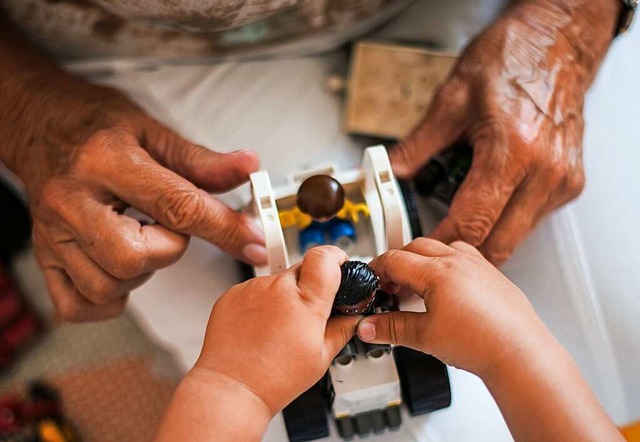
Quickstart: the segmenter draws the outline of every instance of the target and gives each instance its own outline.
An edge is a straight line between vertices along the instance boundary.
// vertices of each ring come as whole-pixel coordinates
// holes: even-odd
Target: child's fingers
[[[481,256],[483,255],[478,251],[478,249],[467,243],[462,241],[454,241],[448,246],[450,247],[457,250],[464,252],[471,253]]]
[[[434,276],[437,272],[442,270],[442,258],[437,257],[433,258],[424,256],[403,250],[390,250],[376,258],[369,264],[379,277],[382,283],[386,283],[391,282],[402,287],[408,288],[420,296],[424,298],[430,287]]]
[[[427,334],[424,330],[428,327],[429,321],[429,316],[425,313],[407,312],[391,312],[382,314],[372,315],[367,317],[358,324],[357,331],[358,337],[364,342],[388,344],[395,344],[413,348],[417,350],[425,351],[425,339]]]
[[[429,257],[435,257],[451,255],[452,251],[451,247],[435,239],[421,237],[414,240],[402,248],[403,250]]]
[[[304,257],[302,262],[297,272],[298,276],[297,283],[301,297],[310,302],[314,303],[320,301],[324,304],[332,305],[341,280],[341,271],[340,267],[348,258],[347,254],[342,250],[334,246],[321,246],[310,249]]]
[[[362,318],[362,316],[344,315],[330,317],[325,330],[325,351],[331,358],[335,357],[338,353],[349,341],[355,334],[358,323]]]

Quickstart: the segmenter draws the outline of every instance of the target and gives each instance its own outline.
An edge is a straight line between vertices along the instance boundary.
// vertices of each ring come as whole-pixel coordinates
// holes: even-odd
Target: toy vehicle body
[[[421,414],[449,406],[451,398],[446,366],[432,357],[408,348],[366,344],[354,337],[334,360],[328,372],[319,382],[289,405],[283,412],[289,438],[292,442],[307,441],[329,436],[326,411],[329,407],[342,439],[350,440],[357,434],[361,436],[397,428],[401,425],[400,406],[404,401],[413,415]],[[361,216],[352,224],[354,231],[347,235],[354,241],[335,241],[332,235],[324,235],[324,243],[333,243],[345,249],[351,258],[366,262],[389,249],[401,247],[412,240],[413,234],[420,235],[415,207],[408,191],[403,191],[393,175],[386,150],[382,145],[365,149],[361,168],[339,172],[333,166],[290,175],[287,185],[273,189],[267,172],[261,170],[251,175],[253,201],[247,211],[262,227],[265,234],[268,257],[268,265],[253,268],[252,274],[258,276],[278,273],[301,260],[305,245],[301,243],[300,229],[294,225],[282,229],[279,212],[295,210],[297,189],[302,181],[311,176],[320,174],[332,176],[343,186],[346,198],[356,204],[365,203],[368,209],[368,216]],[[374,306],[376,313],[398,309],[397,302],[389,302],[390,295],[379,296]]]

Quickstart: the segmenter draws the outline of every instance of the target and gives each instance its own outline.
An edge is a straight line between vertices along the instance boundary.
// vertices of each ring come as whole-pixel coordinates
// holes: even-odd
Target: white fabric
[[[640,169],[640,83],[640,58],[636,57],[640,38],[640,25],[614,44],[588,98],[586,111],[585,164],[589,183],[578,201],[556,212],[534,232],[502,270],[528,294],[540,316],[575,358],[587,380],[615,421],[620,424],[640,417],[640,277],[637,267],[640,245],[638,193],[640,186],[637,173]],[[123,72],[107,81],[129,93],[151,113],[196,142],[224,152],[246,147],[256,150],[276,183],[289,172],[310,165],[332,161],[342,168],[359,164],[363,142],[350,139],[340,131],[340,99],[323,91],[325,76],[343,69],[344,54],[337,53],[308,58],[195,67],[170,67],[151,72]],[[149,282],[132,294],[130,305],[148,331],[174,352],[186,372],[193,364],[199,353],[210,310],[217,297],[240,278],[234,262],[212,246],[195,238],[181,262],[156,274]],[[401,430],[370,439],[390,441],[396,440],[491,441],[511,440],[507,428],[489,394],[477,377],[452,369],[453,407],[415,420],[407,417]],[[264,440],[275,441],[286,440],[282,419],[277,417]],[[246,187],[224,196],[224,200],[238,208],[249,198]],[[434,215],[424,210],[425,223],[432,223]]]

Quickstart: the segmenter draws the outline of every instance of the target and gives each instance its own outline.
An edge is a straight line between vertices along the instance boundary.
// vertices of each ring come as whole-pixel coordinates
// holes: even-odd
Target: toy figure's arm
[[[346,199],[343,208],[338,212],[337,217],[341,219],[348,219],[354,223],[358,223],[360,214],[365,217],[365,218],[369,216],[369,209],[365,203],[355,203],[348,199]]]
[[[515,440],[539,440],[622,441],[621,436],[586,384],[574,362],[539,318],[523,293],[496,269],[487,262],[476,249],[465,243],[455,242],[449,246],[434,240],[421,238],[398,250],[392,250],[373,260],[370,265],[380,278],[380,282],[387,291],[409,290],[424,298],[426,313],[394,312],[368,316],[359,323],[358,336],[365,342],[399,344],[429,353],[446,363],[474,373],[484,381],[496,401]]]
[[[300,229],[303,229],[310,225],[312,221],[312,219],[308,214],[302,213],[298,207],[293,208],[288,210],[282,210],[278,212],[279,217],[281,225],[283,229],[289,227],[296,226]]]

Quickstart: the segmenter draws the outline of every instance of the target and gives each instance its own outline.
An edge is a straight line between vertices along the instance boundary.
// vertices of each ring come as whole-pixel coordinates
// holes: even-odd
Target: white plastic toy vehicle
[[[332,243],[346,250],[351,258],[366,262],[389,249],[402,247],[414,237],[421,234],[416,210],[409,189],[403,190],[393,175],[386,150],[382,145],[365,149],[361,168],[339,172],[333,167],[310,170],[291,175],[286,185],[273,189],[267,171],[260,171],[251,175],[252,202],[247,211],[264,230],[268,255],[268,266],[251,268],[248,277],[279,273],[299,261],[308,247],[322,243]],[[365,344],[355,338],[337,356],[325,377],[286,408],[283,412],[290,442],[301,442],[328,436],[327,408],[335,420],[339,435],[346,440],[399,427],[401,423],[400,406],[404,401],[414,416],[450,406],[451,396],[446,366],[434,358],[407,348]],[[301,183],[311,176],[330,176],[343,186],[346,209],[328,221],[317,222],[306,218],[296,206],[297,196]],[[373,307],[375,313],[399,309],[392,296],[381,293]]]

